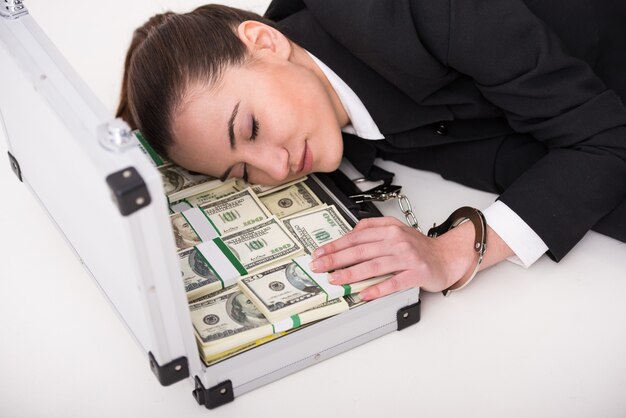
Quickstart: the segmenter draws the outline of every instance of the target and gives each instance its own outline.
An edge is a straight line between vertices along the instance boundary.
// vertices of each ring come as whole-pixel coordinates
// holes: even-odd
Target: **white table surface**
[[[145,358],[35,199],[10,171],[8,161],[0,156],[0,188],[3,197],[0,212],[0,417],[174,416],[275,417],[365,416],[484,417],[626,417],[626,244],[590,232],[558,265],[544,256],[529,271],[506,262],[483,272],[468,288],[445,299],[441,294],[422,294],[422,320],[417,325],[384,337],[235,399],[233,403],[209,412],[192,400],[190,383],[184,382],[163,389],[152,375]],[[112,112],[117,99],[122,62],[132,29],[150,15],[164,9],[187,10],[200,2],[169,1],[97,2],[27,0],[30,12]],[[396,173],[423,226],[442,221],[456,206],[469,205],[485,208],[495,197],[444,181],[439,176],[382,161],[380,165]],[[233,1],[228,3],[262,12],[268,1]],[[401,216],[394,202],[381,205],[384,213]],[[0,137],[0,154],[6,156],[6,141]]]

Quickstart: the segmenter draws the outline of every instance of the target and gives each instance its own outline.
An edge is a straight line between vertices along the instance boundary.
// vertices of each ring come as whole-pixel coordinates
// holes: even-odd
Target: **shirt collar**
[[[350,120],[349,124],[341,129],[344,132],[352,134],[364,139],[379,140],[384,138],[374,121],[362,102],[350,87],[333,71],[320,60],[308,51],[306,51],[324,74],[337,94]]]

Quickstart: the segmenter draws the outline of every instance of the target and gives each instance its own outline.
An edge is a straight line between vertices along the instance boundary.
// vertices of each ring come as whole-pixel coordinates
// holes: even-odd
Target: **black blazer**
[[[406,150],[506,136],[516,132],[531,136],[546,147],[547,152],[502,192],[499,198],[520,216],[546,243],[553,259],[560,259],[602,218],[626,200],[626,109],[619,96],[600,79],[583,59],[593,63],[598,36],[570,37],[571,49],[566,53],[562,41],[520,0],[477,1],[402,0],[273,0],[266,13],[286,35],[318,57],[342,78],[361,99],[391,147]],[[371,160],[355,165],[367,173]],[[619,77],[612,77],[616,89],[623,80]],[[618,228],[626,229],[623,218]]]

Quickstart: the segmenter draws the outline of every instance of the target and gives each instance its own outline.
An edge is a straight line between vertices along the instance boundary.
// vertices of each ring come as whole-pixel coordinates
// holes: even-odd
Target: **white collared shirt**
[[[527,268],[528,268],[549,249],[543,241],[529,225],[503,202],[496,201],[483,211],[488,224],[511,249],[516,254],[507,260]],[[339,98],[351,122],[341,130],[368,140],[380,140],[384,138],[373,119],[361,101],[351,88],[332,70],[316,57],[309,53],[311,57],[326,76]]]

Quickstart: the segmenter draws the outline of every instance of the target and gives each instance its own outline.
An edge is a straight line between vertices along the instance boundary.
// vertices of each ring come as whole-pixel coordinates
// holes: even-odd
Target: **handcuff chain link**
[[[376,201],[383,202],[392,199],[398,199],[400,209],[406,219],[407,224],[412,228],[417,230],[418,232],[423,233],[419,226],[417,218],[414,213],[408,197],[401,193],[401,186],[387,184],[383,184],[374,188],[355,195],[351,195],[350,197],[355,203],[372,202]],[[356,183],[362,182],[362,178],[352,180]]]
[[[401,211],[405,217],[408,225],[412,228],[416,229],[418,232],[423,233],[419,225],[417,218],[414,213],[411,205],[409,200],[407,196],[401,193],[397,193],[395,197],[397,197],[399,206]]]

